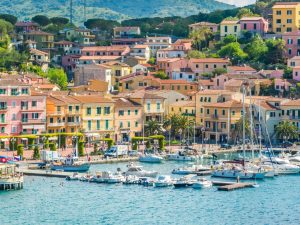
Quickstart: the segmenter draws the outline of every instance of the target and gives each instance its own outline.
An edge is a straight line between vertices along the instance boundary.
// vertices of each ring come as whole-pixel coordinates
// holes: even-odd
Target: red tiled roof
[[[229,60],[228,59],[218,58],[209,58],[195,59],[193,58],[189,60],[193,63],[229,63]]]

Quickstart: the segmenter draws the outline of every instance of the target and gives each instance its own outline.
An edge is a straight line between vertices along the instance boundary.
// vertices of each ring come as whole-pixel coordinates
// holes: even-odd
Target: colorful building
[[[189,30],[190,32],[204,28],[208,28],[214,33],[218,31],[218,29],[219,25],[214,23],[206,22],[200,22],[198,23],[190,24],[189,26]]]
[[[223,38],[229,35],[233,35],[237,37],[237,38],[241,36],[241,27],[238,19],[234,20],[230,20],[226,19],[220,23],[220,37]]]
[[[293,32],[287,32],[282,34],[282,38],[285,42],[286,50],[286,56],[289,58],[295,57],[300,55],[300,31],[295,31]]]
[[[258,34],[262,36],[268,32],[268,22],[262,17],[244,17],[240,19],[241,32],[249,31],[250,32],[254,34]]]

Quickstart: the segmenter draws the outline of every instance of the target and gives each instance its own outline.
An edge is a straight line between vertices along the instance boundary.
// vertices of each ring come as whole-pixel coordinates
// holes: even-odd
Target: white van
[[[104,155],[106,157],[112,157],[116,158],[120,156],[126,156],[128,153],[128,146],[126,145],[114,145],[116,146],[112,146],[109,150],[107,150]]]

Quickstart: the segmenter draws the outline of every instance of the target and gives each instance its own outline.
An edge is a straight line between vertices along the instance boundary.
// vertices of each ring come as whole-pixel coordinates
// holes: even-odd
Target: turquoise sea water
[[[259,182],[260,187],[227,192],[217,191],[215,187],[210,189],[196,190],[191,188],[183,189],[146,187],[135,185],[124,185],[87,183],[76,181],[68,182],[59,178],[25,177],[24,189],[20,191],[0,192],[0,224],[26,224],[30,225],[37,224],[130,224],[178,224],[182,225],[205,224],[300,224],[300,176],[296,175],[284,176]],[[158,171],[162,174],[169,174],[173,169],[183,165],[183,163],[168,162],[160,165],[141,164],[147,169],[153,169]],[[92,166],[91,170],[107,170],[116,171],[117,166],[125,170],[126,163],[99,165]]]

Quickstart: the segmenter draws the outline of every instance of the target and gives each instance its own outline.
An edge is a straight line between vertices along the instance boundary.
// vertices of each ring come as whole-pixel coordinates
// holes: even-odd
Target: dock
[[[219,186],[218,189],[220,191],[231,191],[239,189],[248,188],[253,188],[255,184],[253,183],[233,183],[235,184],[231,184],[223,186]]]
[[[48,170],[40,170],[36,169],[32,170],[28,169],[19,169],[19,173],[20,172],[27,176],[37,176],[48,177],[65,178],[68,176],[72,176],[73,174],[73,172],[56,171]],[[84,174],[85,173],[81,174],[84,175]]]
[[[223,186],[235,184],[237,182],[223,181],[216,180],[214,181],[212,180],[213,187],[214,186]]]

